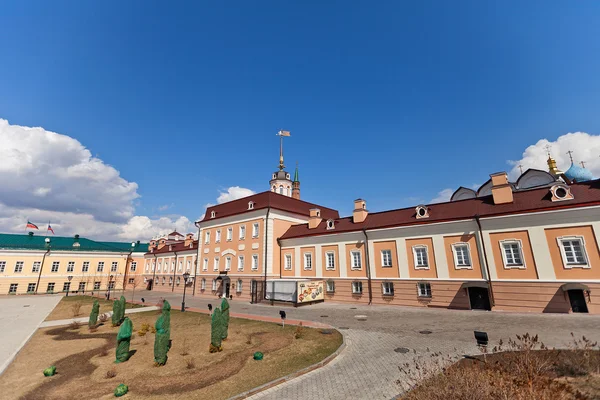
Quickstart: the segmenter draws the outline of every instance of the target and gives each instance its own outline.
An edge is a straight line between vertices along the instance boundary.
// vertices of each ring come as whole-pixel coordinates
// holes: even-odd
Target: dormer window
[[[416,218],[419,219],[424,218],[428,218],[429,216],[429,211],[427,207],[425,206],[417,206],[416,209]]]
[[[574,199],[574,197],[571,192],[569,186],[562,184],[558,184],[551,187],[550,190],[552,197],[551,196],[551,201],[555,202],[556,201],[562,201]]]
[[[211,211],[211,218],[215,218],[216,214],[215,211]]]
[[[273,179],[276,179],[276,174],[273,174]]]
[[[290,179],[290,175],[288,172],[286,175],[286,179],[289,180]]]
[[[250,201],[248,204],[248,209],[250,210],[254,209],[254,202]]]
[[[335,223],[333,219],[329,219],[328,221],[327,219],[327,228],[328,230],[335,229]]]

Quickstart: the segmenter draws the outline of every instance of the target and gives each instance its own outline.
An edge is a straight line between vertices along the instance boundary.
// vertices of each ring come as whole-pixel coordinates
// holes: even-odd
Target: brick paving
[[[241,314],[247,317],[259,316],[264,320],[279,321],[278,315],[279,309],[285,309],[290,323],[301,320],[328,324],[337,328],[345,335],[346,347],[333,361],[323,367],[254,395],[250,399],[295,399],[314,395],[320,399],[392,399],[401,392],[401,387],[395,383],[400,376],[398,366],[405,362],[411,362],[415,356],[438,351],[450,355],[474,354],[478,352],[473,336],[474,329],[488,332],[492,347],[499,340],[527,332],[540,335],[543,342],[550,347],[566,347],[571,339],[571,331],[578,336],[584,335],[593,340],[600,340],[600,316],[577,314],[524,314],[474,311],[464,311],[385,306],[365,306],[345,304],[324,303],[296,308],[276,305],[272,306],[264,304],[252,305],[234,300],[230,302],[232,314]],[[168,299],[174,307],[181,302],[181,295],[169,293],[141,291],[139,296],[145,298],[148,305],[153,304],[161,297]],[[206,311],[208,303],[218,305],[219,299],[206,300],[189,296],[185,305]],[[393,350],[399,347],[409,348],[410,353],[398,353]],[[356,315],[367,315],[366,321],[357,320]],[[423,334],[419,331],[430,331],[430,334]]]

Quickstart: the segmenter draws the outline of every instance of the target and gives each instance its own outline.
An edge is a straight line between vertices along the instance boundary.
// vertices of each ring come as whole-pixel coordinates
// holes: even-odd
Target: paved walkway
[[[72,322],[85,323],[87,324],[89,321],[89,316],[87,317],[73,318],[69,319],[57,320],[45,321],[38,327],[42,328],[59,326],[68,325],[72,323]],[[140,312],[155,311],[159,309],[158,307],[154,306],[147,307],[128,309],[125,310],[125,314],[140,313]],[[109,318],[113,315],[112,311],[110,311],[105,313]]]
[[[58,303],[62,297],[58,296],[45,296],[4,296],[0,297],[0,338],[0,374],[2,374],[20,350],[28,341],[41,324]]]
[[[413,360],[415,356],[440,351],[445,354],[474,354],[478,352],[473,336],[474,329],[488,332],[492,346],[500,340],[527,332],[540,335],[543,342],[550,347],[566,347],[571,340],[570,332],[580,337],[584,335],[593,340],[600,340],[600,316],[577,314],[524,314],[495,312],[463,311],[391,306],[372,306],[326,303],[296,308],[284,306],[254,305],[234,300],[230,302],[232,314],[256,315],[278,322],[279,310],[285,308],[289,324],[301,320],[332,325],[343,333],[346,341],[346,349],[335,359],[324,367],[252,396],[251,399],[295,399],[312,395],[324,400],[331,399],[364,398],[390,400],[402,392],[396,381],[400,376],[397,366]],[[154,304],[163,296],[173,305],[181,303],[181,295],[163,292],[136,291],[136,299],[145,298],[145,304]],[[209,302],[215,306],[221,301],[216,298],[209,300],[186,296],[186,306],[206,310]],[[393,351],[401,347],[409,349],[411,353],[400,353]],[[366,318],[355,318],[363,314]]]

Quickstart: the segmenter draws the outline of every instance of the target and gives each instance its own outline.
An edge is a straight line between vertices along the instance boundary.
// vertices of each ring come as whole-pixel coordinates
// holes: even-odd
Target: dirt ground
[[[113,303],[113,297],[110,301],[100,298],[96,298],[89,296],[85,296],[69,295],[71,296],[63,297],[62,299],[52,312],[47,317],[45,321],[67,319],[89,316],[94,301],[98,299],[100,306],[100,314],[112,311]],[[81,306],[77,315],[74,314],[74,305],[79,302]],[[142,307],[136,304],[126,303],[126,309]],[[120,298],[120,292],[117,292],[118,296],[116,298]]]
[[[135,352],[127,363],[114,364],[117,329],[106,324],[91,333],[85,325],[79,328],[67,327],[39,329],[0,378],[0,393],[7,394],[10,398],[31,399],[114,399],[113,392],[117,384],[124,383],[129,386],[128,399],[225,399],[318,362],[335,351],[342,344],[342,335],[336,331],[302,328],[301,338],[295,339],[296,327],[232,318],[229,327],[229,338],[223,342],[223,352],[209,354],[210,334],[210,319],[207,315],[176,311],[171,311],[171,337],[174,345],[169,352],[167,365],[154,368],[153,361],[154,334],[148,332],[144,338],[136,332],[144,322],[154,326],[159,313],[155,311],[130,315],[134,328],[134,336],[131,341],[131,350]],[[57,366],[57,374],[52,377],[43,377],[42,370],[51,365]],[[256,361],[251,358],[256,350],[264,353],[263,361]],[[116,372],[116,377],[107,378],[108,371]],[[194,367],[188,368],[188,363],[193,363]]]

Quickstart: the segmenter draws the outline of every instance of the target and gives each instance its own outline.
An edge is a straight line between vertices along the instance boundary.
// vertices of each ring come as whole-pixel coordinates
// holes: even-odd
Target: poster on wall
[[[315,301],[324,300],[324,285],[323,281],[298,281],[297,284],[297,303],[306,303]]]

